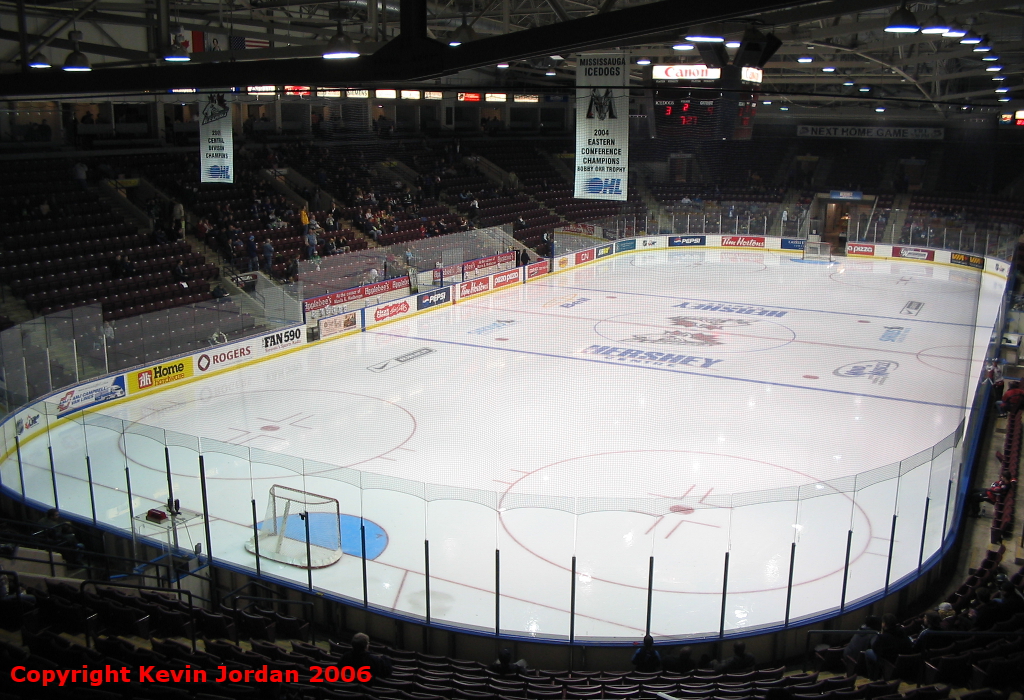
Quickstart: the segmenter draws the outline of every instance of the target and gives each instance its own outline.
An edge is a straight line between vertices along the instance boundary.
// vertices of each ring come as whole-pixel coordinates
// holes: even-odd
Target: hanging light
[[[987,66],[986,69],[987,72],[997,72],[1002,70],[1004,66],[998,65],[994,65],[990,66]]]
[[[189,62],[191,59],[188,53],[180,44],[176,39],[164,54],[163,59],[169,62]]]
[[[503,62],[496,65],[496,68],[501,69],[508,69],[510,66],[510,64],[506,62]]]
[[[797,62],[802,63],[809,63],[813,61],[813,57],[809,56],[802,56],[797,59]]]
[[[880,107],[876,107],[875,110],[876,112],[881,113],[885,112],[885,107],[884,107],[878,106]]]
[[[972,30],[968,30],[965,35],[961,38],[959,43],[967,45],[974,45],[979,44],[983,41],[982,37],[977,34]]]
[[[87,72],[92,70],[90,61],[86,55],[79,50],[79,43],[82,38],[82,32],[75,30],[68,33],[68,38],[73,44],[73,51],[67,56],[63,65],[63,70],[71,72]]]
[[[985,53],[989,52],[993,49],[986,41],[981,41],[983,42],[974,45],[973,52]]]
[[[725,40],[720,29],[711,25],[703,25],[694,28],[686,33],[684,37],[686,41],[696,43],[723,43]]]
[[[943,35],[952,28],[950,23],[945,20],[938,11],[937,5],[934,14],[923,23],[921,30],[921,34],[938,34]]]
[[[1001,58],[997,55],[993,54],[987,54],[982,57],[981,61],[987,61],[985,62],[997,61]]]
[[[653,62],[649,57],[641,57],[636,60],[636,64],[644,66],[649,65]]]
[[[823,67],[821,72],[831,73],[835,72],[836,69],[833,67]]]
[[[885,32],[892,33],[915,33],[919,31],[921,27],[913,13],[906,6],[905,1],[891,16],[887,25],[884,29]]]
[[[50,62],[44,57],[42,53],[38,52],[32,56],[28,63],[29,68],[50,68],[51,66]]]
[[[691,43],[689,43],[684,40],[679,40],[672,46],[673,50],[682,51],[687,51],[692,50],[696,47]]]
[[[871,88],[866,86],[864,87],[859,88],[860,93],[861,92],[869,92]]]
[[[478,36],[474,29],[467,24],[465,15],[463,15],[461,25],[449,36],[449,46],[455,47],[467,42],[477,40]]]
[[[730,48],[733,49],[738,48],[741,46],[741,42],[739,41],[732,40],[725,43],[726,48]]]
[[[1002,87],[995,89],[996,94],[997,93],[1007,93],[1011,90],[1010,89],[1005,87]]]
[[[955,22],[951,22],[948,30],[942,34],[943,37],[952,38],[960,38],[967,34],[967,29],[961,25]]]
[[[343,29],[341,20],[339,18],[336,35],[330,40],[321,57],[328,59],[347,59],[360,57],[361,53],[356,42],[346,35]]]
[[[849,80],[844,81],[843,85],[846,86],[852,86],[856,83],[851,79],[847,79]]]

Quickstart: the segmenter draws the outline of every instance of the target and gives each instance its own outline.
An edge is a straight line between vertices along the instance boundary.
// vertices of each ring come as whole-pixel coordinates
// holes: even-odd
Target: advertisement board
[[[984,269],[985,265],[985,259],[982,257],[966,253],[952,252],[950,255],[950,262],[957,265],[965,266],[977,269]]]
[[[319,322],[319,334],[321,339],[351,331],[359,330],[358,313],[353,311],[322,319]]]
[[[520,283],[522,276],[521,268],[513,268],[515,269],[497,273],[491,276],[491,285],[492,289],[496,289]]]
[[[548,274],[550,270],[550,261],[545,260],[527,265],[526,268],[526,279],[531,280]]]
[[[485,277],[458,284],[458,298],[461,299],[490,290],[490,278]]]
[[[706,237],[702,235],[698,236],[694,235],[689,235],[685,236],[668,236],[668,247],[693,246],[702,246],[706,245]]]
[[[408,276],[391,279],[308,299],[303,302],[304,312],[312,319],[322,318],[340,313],[340,310],[332,312],[330,307],[343,305],[351,302],[392,293],[399,293],[410,289],[410,281]]]
[[[722,236],[720,244],[724,247],[738,247],[761,248],[765,248],[765,237],[761,236]]]
[[[452,298],[452,287],[445,287],[417,295],[417,309],[421,310],[445,304],[450,302]]]
[[[574,258],[575,264],[578,265],[591,261],[595,259],[595,249],[587,249],[575,253]]]
[[[805,239],[797,239],[781,238],[781,249],[786,250],[794,250],[801,251],[804,249]]]
[[[60,397],[58,401],[57,414],[59,418],[78,411],[125,397],[127,393],[125,375],[118,375],[86,383],[66,390]]]
[[[861,243],[857,243],[847,243],[846,250],[847,255],[875,256],[875,244]]]
[[[187,356],[151,366],[144,369],[129,373],[129,392],[133,394],[185,380],[193,376],[193,356]]]
[[[934,261],[935,250],[900,246],[893,246],[892,251],[892,257],[926,261]]]
[[[367,328],[396,320],[417,311],[417,307],[415,302],[412,297],[407,298],[365,308],[365,323]]]
[[[296,326],[239,342],[215,346],[194,355],[194,368],[197,375],[201,375],[228,367],[240,364],[302,344],[304,340],[303,327]]]

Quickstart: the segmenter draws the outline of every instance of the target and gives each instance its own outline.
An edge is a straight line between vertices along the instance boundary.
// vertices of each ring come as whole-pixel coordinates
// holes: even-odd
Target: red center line
[[[658,329],[663,330],[667,328],[687,330],[682,326],[670,326],[630,321],[623,321],[604,318],[596,318],[518,309],[487,307],[491,310],[546,316],[550,316],[562,319],[580,320]],[[806,340],[795,338],[789,341],[779,338],[724,331],[714,331],[721,335],[739,338],[779,342],[796,343],[826,347],[871,351],[878,352],[879,348]],[[921,351],[903,351],[886,348],[885,353],[916,356]],[[965,358],[936,355],[929,355],[928,358],[957,360],[967,362]]]

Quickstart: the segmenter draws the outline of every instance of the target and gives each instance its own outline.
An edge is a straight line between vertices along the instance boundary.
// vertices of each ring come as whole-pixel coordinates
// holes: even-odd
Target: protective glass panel
[[[425,550],[427,506],[425,499],[424,485],[374,474],[362,473],[362,515],[368,529],[384,531],[387,538],[387,547],[367,564],[367,586],[369,603],[388,611],[395,610],[426,617],[427,609],[426,554]],[[450,611],[450,592],[437,599],[439,610]],[[443,542],[431,542],[431,561],[435,547],[443,549]]]
[[[890,581],[894,582],[917,569],[920,555],[929,475],[930,471],[925,463],[901,475],[897,505],[897,523],[891,570]]]

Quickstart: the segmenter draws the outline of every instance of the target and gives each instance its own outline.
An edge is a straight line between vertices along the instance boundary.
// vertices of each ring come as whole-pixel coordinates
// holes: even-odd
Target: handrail
[[[81,583],[79,589],[83,594],[87,585],[92,585],[97,588],[97,593],[100,585],[111,587],[124,588],[128,588],[140,590],[152,590],[177,594],[185,594],[188,596],[189,614],[191,625],[191,635],[192,649],[193,653],[197,651],[197,633],[195,617],[195,610],[194,597],[191,591],[179,589],[168,588],[149,586],[134,584],[114,583],[106,581],[92,580],[87,579]]]

